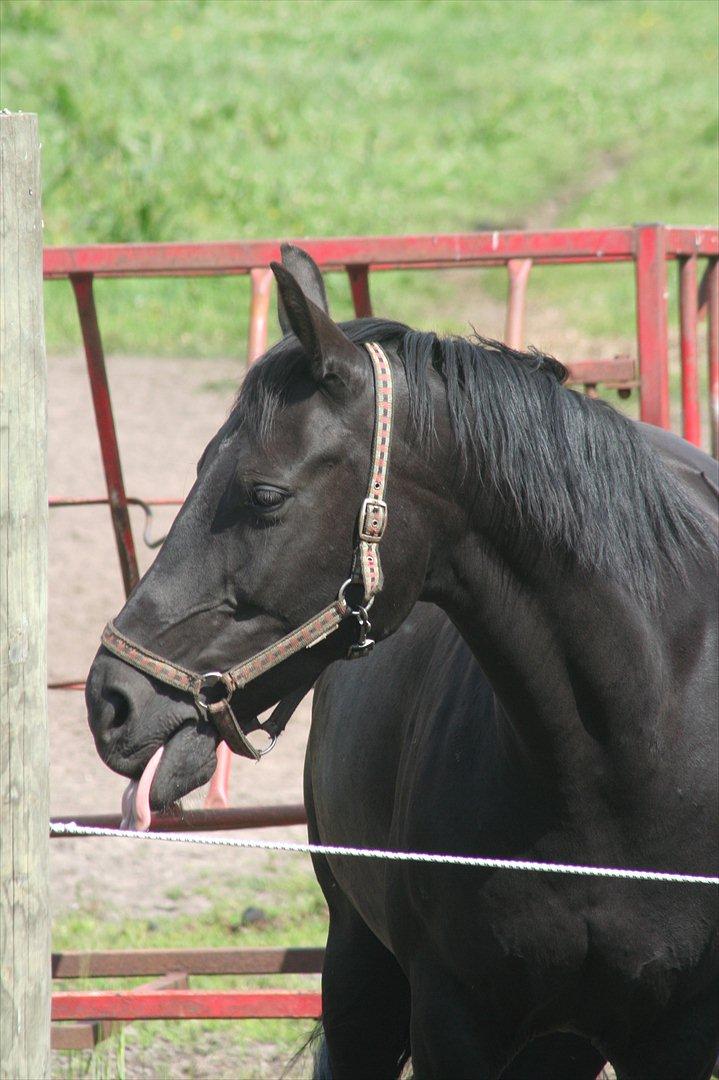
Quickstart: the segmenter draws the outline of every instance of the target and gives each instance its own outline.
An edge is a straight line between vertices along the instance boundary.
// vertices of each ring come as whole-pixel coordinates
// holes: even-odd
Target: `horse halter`
[[[230,702],[232,695],[250,682],[305,648],[312,648],[333,633],[347,617],[355,617],[359,625],[359,638],[349,649],[347,659],[366,657],[375,644],[368,636],[371,626],[367,612],[384,584],[378,548],[386,527],[387,505],[384,499],[388,470],[393,413],[393,388],[391,371],[387,355],[377,343],[369,342],[364,345],[372,363],[375,393],[375,408],[371,471],[368,493],[360,508],[350,577],[341,585],[336,599],[312,618],[282,638],[225,672],[214,671],[199,673],[174,663],[137,644],[117,630],[111,620],[104,629],[101,640],[103,646],[119,659],[157,680],[191,695],[201,717],[206,714],[234,753],[257,760],[270,750],[311,683],[304,686],[279,702],[265,726],[255,722],[250,731],[261,730],[270,736],[270,744],[262,752],[253,746],[234,715]],[[363,602],[353,608],[346,598],[346,590],[352,586],[363,586]]]

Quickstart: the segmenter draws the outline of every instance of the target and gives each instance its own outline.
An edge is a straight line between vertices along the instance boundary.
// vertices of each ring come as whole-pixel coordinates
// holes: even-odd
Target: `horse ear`
[[[351,389],[363,370],[361,352],[332,320],[328,314],[307,297],[297,280],[283,265],[273,262],[271,266],[288,322],[289,329],[294,333],[308,357],[313,378],[318,382],[340,383],[345,389]]]
[[[329,308],[323,278],[318,266],[309,254],[300,248],[286,243],[281,245],[282,264],[293,276],[301,288],[305,296],[314,302],[325,314],[329,315]],[[281,294],[278,291],[278,318],[283,334],[287,335],[292,329],[285,310]]]

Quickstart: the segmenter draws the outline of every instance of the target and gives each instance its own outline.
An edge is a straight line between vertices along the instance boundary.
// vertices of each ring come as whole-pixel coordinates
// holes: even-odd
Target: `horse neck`
[[[626,751],[628,738],[639,754],[654,751],[664,738],[662,729],[676,721],[666,711],[667,685],[672,679],[670,643],[663,622],[612,582],[577,572],[549,556],[530,562],[510,558],[499,543],[472,529],[448,555],[425,595],[447,611],[467,641],[492,684],[501,707],[497,715],[510,725],[512,741],[535,762],[538,754],[553,777],[579,775],[587,766],[587,755],[615,750],[629,776],[639,759]]]

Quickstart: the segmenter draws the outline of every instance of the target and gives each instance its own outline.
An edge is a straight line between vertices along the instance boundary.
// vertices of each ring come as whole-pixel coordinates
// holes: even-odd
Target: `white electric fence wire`
[[[343,846],[200,836],[185,833],[137,831],[84,826],[72,822],[62,824],[50,823],[51,834],[61,836],[95,836],[173,842],[335,856],[356,857],[418,863],[426,863],[523,871],[702,885],[719,885],[719,877],[645,870],[599,867],[474,856],[413,852],[390,851]]]

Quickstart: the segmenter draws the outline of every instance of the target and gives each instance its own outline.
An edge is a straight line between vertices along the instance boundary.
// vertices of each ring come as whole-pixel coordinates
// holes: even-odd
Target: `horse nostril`
[[[122,691],[116,688],[110,688],[105,690],[103,697],[112,710],[111,714],[107,715],[106,725],[108,730],[122,726],[129,718],[131,710],[131,705],[128,696]]]

